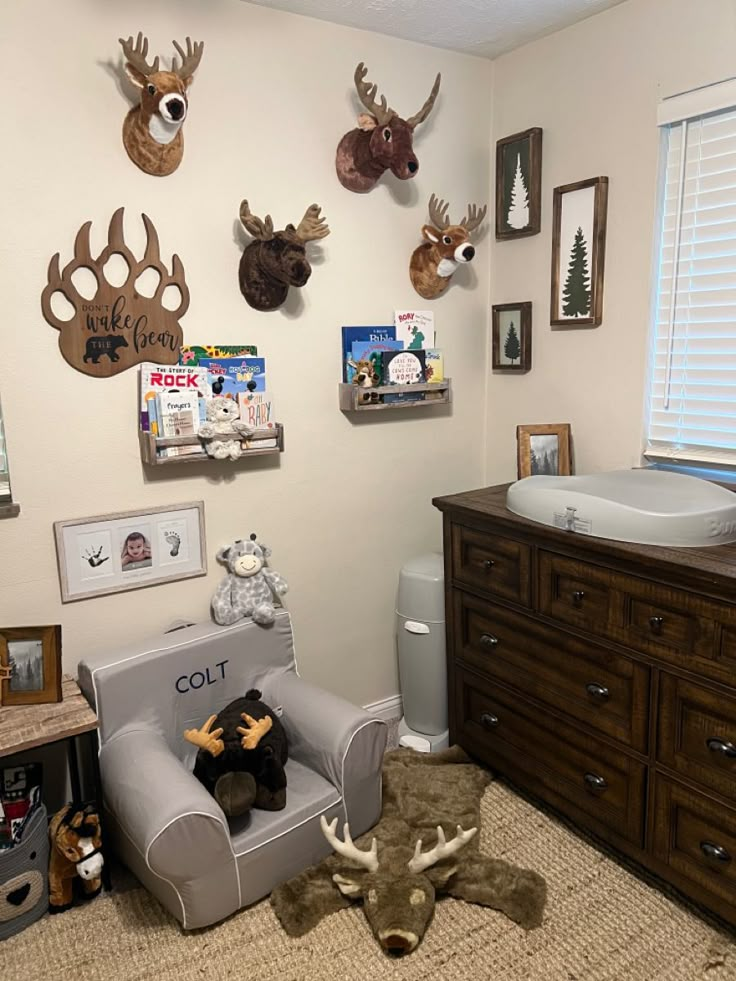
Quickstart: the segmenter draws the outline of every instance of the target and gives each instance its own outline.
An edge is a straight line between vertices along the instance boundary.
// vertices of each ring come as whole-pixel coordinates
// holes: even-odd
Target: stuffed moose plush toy
[[[185,729],[184,738],[199,748],[193,774],[215,798],[228,818],[244,816],[254,807],[266,810],[281,810],[286,804],[286,778],[284,767],[288,757],[288,744],[284,728],[271,709],[261,701],[261,692],[251,688],[246,694],[227,705],[219,714],[211,716],[200,729]]]
[[[278,573],[266,568],[265,561],[271,553],[271,548],[256,542],[256,535],[252,534],[247,542],[239,540],[232,545],[217,552],[217,560],[228,566],[228,574],[218,588],[212,600],[213,617],[218,624],[229,625],[245,617],[251,617],[254,622],[264,625],[272,623],[275,615],[274,601],[287,592],[288,584]]]

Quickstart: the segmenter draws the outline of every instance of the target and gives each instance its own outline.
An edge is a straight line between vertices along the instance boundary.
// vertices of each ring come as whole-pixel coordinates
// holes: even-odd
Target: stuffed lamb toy
[[[207,400],[206,422],[199,428],[199,434],[208,455],[217,459],[238,459],[242,453],[240,439],[251,435],[255,430],[239,420],[239,407],[236,401],[224,396],[217,396]]]
[[[229,571],[217,590],[212,600],[213,617],[218,624],[228,625],[246,617],[251,617],[254,622],[265,625],[273,622],[275,614],[274,601],[287,592],[288,584],[278,573],[266,568],[265,561],[272,549],[256,542],[256,535],[252,533],[248,541],[238,540],[232,545],[217,552],[217,560],[226,565]]]

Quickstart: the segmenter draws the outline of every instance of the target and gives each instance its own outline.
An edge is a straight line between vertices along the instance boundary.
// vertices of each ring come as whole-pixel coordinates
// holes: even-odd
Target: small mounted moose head
[[[433,225],[423,225],[422,234],[427,241],[414,250],[410,263],[410,278],[415,289],[423,298],[433,299],[443,294],[448,287],[452,276],[459,264],[471,261],[475,254],[475,249],[470,243],[470,233],[479,227],[485,217],[487,205],[479,210],[476,205],[469,205],[467,214],[458,225],[451,225],[447,213],[450,204],[439,200],[432,194],[429,204],[429,215]]]
[[[364,81],[367,69],[362,62],[355,69],[354,80],[360,101],[368,111],[358,116],[358,127],[345,134],[338,145],[336,157],[336,171],[340,183],[350,191],[365,192],[371,190],[385,170],[390,168],[393,174],[401,180],[413,178],[418,171],[419,163],[413,151],[413,136],[415,127],[427,118],[433,107],[440,87],[441,75],[437,74],[431,93],[419,112],[405,120],[389,107],[385,97],[381,96],[380,103],[376,102],[377,85]]]
[[[254,239],[245,249],[241,258],[239,270],[240,289],[249,305],[257,310],[268,311],[276,309],[284,303],[290,286],[300,287],[306,284],[311,274],[311,267],[306,255],[306,243],[323,238],[331,232],[324,219],[320,214],[320,206],[314,204],[308,207],[299,225],[288,224],[284,230],[274,232],[273,221],[269,214],[264,221],[251,213],[247,199],[242,201],[240,209],[240,219],[244,227]]]
[[[156,176],[166,176],[177,170],[183,155],[183,135],[181,127],[186,117],[188,108],[187,92],[202,56],[204,42],[193,42],[186,37],[187,50],[186,55],[177,42],[173,43],[182,60],[180,68],[173,57],[171,71],[159,71],[159,56],[151,64],[147,62],[148,40],[139,32],[134,46],[132,35],[127,41],[119,39],[126,60],[125,69],[127,76],[140,91],[140,104],[129,111],[123,125],[123,142],[130,158],[144,172]]]

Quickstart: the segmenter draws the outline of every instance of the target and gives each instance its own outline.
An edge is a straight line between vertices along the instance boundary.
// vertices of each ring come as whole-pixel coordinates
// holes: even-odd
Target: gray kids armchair
[[[367,830],[379,819],[381,808],[381,770],[387,730],[385,723],[346,701],[302,680],[296,672],[290,615],[279,611],[273,624],[264,628],[247,619],[228,627],[209,623],[188,626],[121,650],[97,654],[79,663],[79,684],[99,716],[100,761],[108,839],[121,859],[186,929],[207,926],[269,894],[273,887],[328,855],[331,849],[320,829],[320,815],[349,822],[355,837]],[[252,810],[247,817],[229,823],[219,805],[192,774],[196,748],[182,738],[185,729],[195,728],[250,688],[260,689],[264,701],[281,715],[289,742],[286,807],[280,811]]]

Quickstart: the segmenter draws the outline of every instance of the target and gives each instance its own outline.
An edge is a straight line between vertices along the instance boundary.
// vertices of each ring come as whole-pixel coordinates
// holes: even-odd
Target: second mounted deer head
[[[486,214],[487,205],[479,210],[476,205],[469,205],[467,214],[458,225],[452,225],[447,214],[449,203],[439,200],[432,193],[429,204],[429,215],[433,225],[423,225],[422,234],[426,241],[414,250],[410,263],[410,278],[415,289],[423,298],[433,299],[441,295],[447,290],[452,276],[459,264],[471,261],[475,254],[475,249],[470,243],[470,234],[480,226]]]
[[[354,80],[360,101],[368,111],[358,116],[358,127],[345,134],[338,145],[336,157],[336,171],[340,183],[349,190],[361,193],[371,190],[385,170],[390,169],[395,176],[402,180],[413,178],[418,171],[419,163],[413,149],[413,137],[416,126],[427,118],[433,107],[440,87],[441,75],[437,74],[431,93],[419,112],[404,120],[392,108],[388,107],[386,98],[381,96],[380,103],[376,101],[377,85],[364,81],[367,69],[362,62],[355,69]]]
[[[240,219],[244,227],[254,239],[245,249],[241,258],[239,270],[240,289],[249,305],[257,310],[266,311],[277,309],[285,302],[290,286],[300,287],[305,285],[311,274],[311,267],[306,255],[306,243],[323,238],[331,232],[324,217],[320,216],[321,207],[315,204],[308,207],[299,225],[288,224],[282,231],[274,231],[273,220],[268,214],[264,221],[251,213],[247,199],[240,206]]]
[[[147,62],[148,40],[139,32],[134,46],[132,35],[126,40],[119,39],[125,58],[125,70],[129,79],[140,91],[140,104],[129,111],[123,125],[123,142],[130,158],[144,172],[156,176],[166,176],[177,170],[183,155],[183,139],[182,126],[188,111],[188,89],[201,59],[204,42],[193,42],[186,37],[186,55],[176,41],[172,42],[182,60],[181,67],[173,57],[171,71],[159,71],[159,56],[151,62]]]

